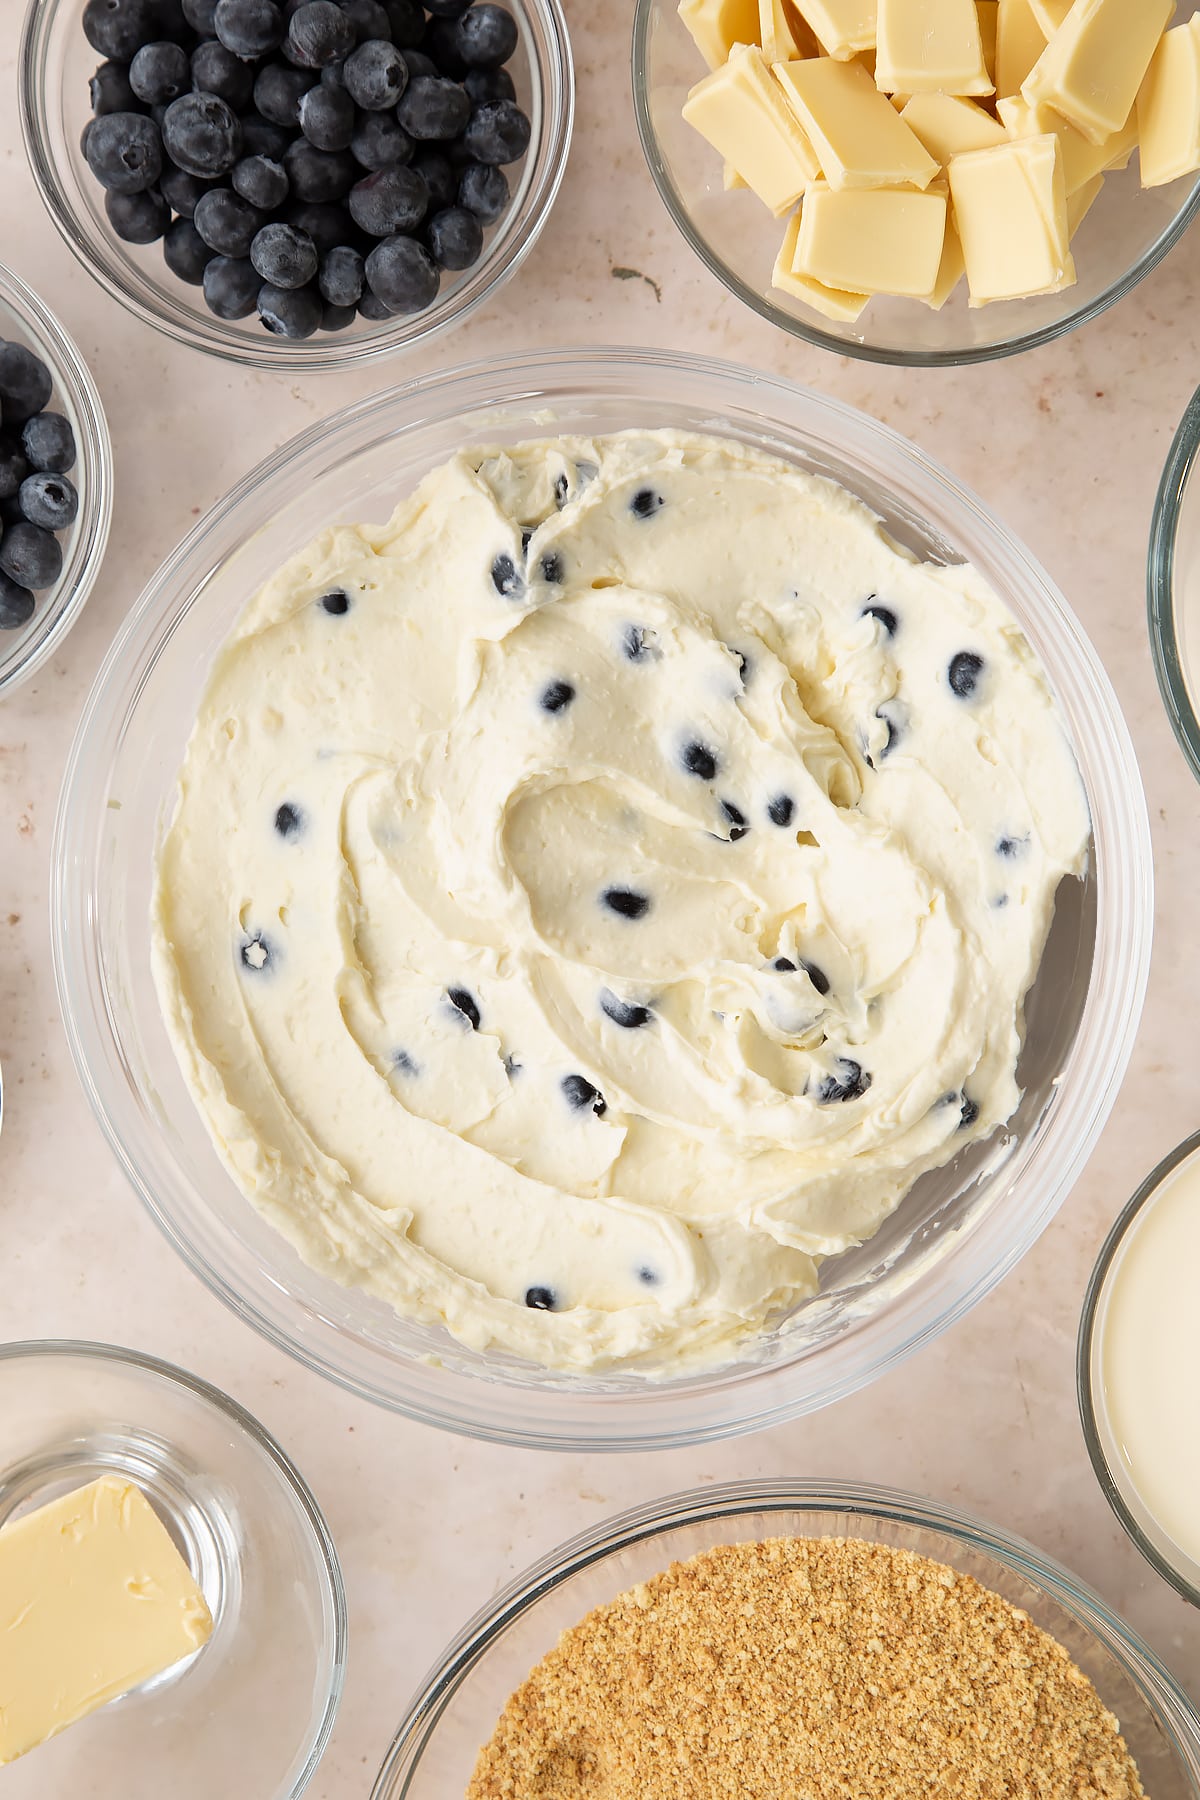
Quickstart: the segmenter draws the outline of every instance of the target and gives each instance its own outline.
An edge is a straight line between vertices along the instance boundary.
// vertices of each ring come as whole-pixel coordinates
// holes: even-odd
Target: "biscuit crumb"
[[[719,1547],[678,1564],[596,1610],[567,1632],[513,1695],[477,1762],[466,1800],[834,1800],[866,1796],[890,1800],[1146,1800],[1115,1718],[1063,1647],[1014,1606],[961,1572],[903,1550],[855,1540],[791,1538]]]

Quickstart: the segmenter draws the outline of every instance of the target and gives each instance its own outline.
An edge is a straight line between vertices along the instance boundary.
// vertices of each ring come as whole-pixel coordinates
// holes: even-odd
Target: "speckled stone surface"
[[[1122,306],[1057,345],[1012,362],[948,372],[898,372],[842,360],[784,338],[729,298],[675,235],[642,164],[629,102],[625,10],[570,3],[581,91],[574,154],[557,210],[523,272],[480,317],[426,353],[346,377],[250,376],[166,343],[106,298],[67,254],[37,199],[17,129],[13,31],[0,53],[0,257],[42,294],[74,335],[103,393],[115,444],[118,498],[106,569],[80,623],[53,661],[0,707],[0,1054],[7,1102],[0,1146],[0,1338],[76,1335],[129,1343],[179,1362],[232,1391],[278,1435],[310,1479],[340,1548],[349,1590],[352,1646],[345,1699],[330,1750],[309,1791],[321,1800],[363,1797],[413,1687],[466,1616],[533,1557],[622,1506],[696,1484],[756,1474],[854,1477],[914,1488],[977,1510],[1066,1562],[1139,1628],[1200,1702],[1200,1620],[1127,1546],[1094,1481],[1076,1417],[1073,1369],[1076,1324],[1088,1271],[1110,1220],[1156,1159],[1200,1123],[1194,1023],[1200,1013],[1200,961],[1193,952],[1200,869],[1200,793],[1177,750],[1157,696],[1144,627],[1144,556],[1154,491],[1174,428],[1200,375],[1200,233],[1193,234]],[[106,645],[145,580],[202,510],[260,457],[321,415],[419,369],[554,341],[645,343],[737,358],[816,385],[905,431],[982,493],[1060,582],[1108,664],[1134,734],[1149,795],[1158,876],[1157,933],[1150,994],[1130,1074],[1099,1148],[1062,1213],[1013,1277],[966,1321],[877,1386],[809,1420],[717,1449],[617,1458],[535,1457],[455,1440],[355,1402],[250,1334],[184,1269],[134,1199],[91,1118],[70,1064],[51,979],[47,910],[52,820],[69,737]]]

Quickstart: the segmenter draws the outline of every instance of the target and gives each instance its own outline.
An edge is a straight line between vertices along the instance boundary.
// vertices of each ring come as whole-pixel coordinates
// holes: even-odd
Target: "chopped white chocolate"
[[[796,273],[793,268],[801,216],[799,207],[789,218],[783,241],[773,269],[772,286],[792,295],[831,319],[843,322],[855,322],[868,303],[870,296],[828,287],[815,279]]]
[[[1073,0],[1030,0],[1031,7],[1044,39],[1049,40],[1061,27],[1072,7]]]
[[[940,310],[963,279],[965,272],[965,261],[960,239],[952,216],[948,214],[946,224],[942,256],[936,281],[930,292],[916,297],[933,310]]]
[[[1067,198],[1067,219],[1069,236],[1072,240],[1102,189],[1105,177],[1103,172],[1097,174]]]
[[[872,188],[910,184],[925,189],[939,172],[938,164],[857,61],[840,62],[828,57],[774,65],[773,71],[815,151],[825,180],[834,188]]]
[[[1057,291],[1075,282],[1075,272],[1070,250],[1060,141],[1053,133],[1017,139],[995,148],[967,153],[953,159],[948,168],[955,220],[962,243],[972,307],[995,301]]]
[[[710,69],[715,70],[725,62],[735,44],[756,42],[758,33],[758,0],[679,0],[678,16],[692,37]]]
[[[794,270],[832,287],[859,293],[885,293],[918,298],[932,291],[937,281],[944,243],[947,203],[944,193],[909,188],[836,190],[820,181],[807,189],[801,214]]]
[[[796,0],[797,9],[811,28],[825,53],[839,60],[847,60],[863,52],[873,51],[876,43],[877,19],[877,0]]]
[[[998,29],[998,0],[976,0],[976,6],[985,66],[988,76],[994,87],[996,79],[996,64]]]
[[[1028,101],[1048,103],[1093,143],[1099,143],[1124,128],[1161,35],[1174,9],[1174,0],[1077,0],[1021,87]]]
[[[984,60],[982,40],[974,0],[878,0],[876,82],[884,92],[942,92],[958,95],[984,95],[994,91]]]
[[[996,92],[998,97],[1016,95],[1046,48],[1047,39],[1039,23],[1031,0],[999,0],[996,61]]]
[[[736,169],[746,183],[773,212],[788,209],[819,172],[819,164],[812,147],[757,46],[736,45],[727,62],[692,88],[682,110],[684,119],[702,134]]]
[[[797,12],[791,0],[758,0],[759,12],[759,26],[758,41],[768,63],[815,56],[819,54],[819,45],[811,29]]]
[[[1096,174],[1112,167],[1125,166],[1137,141],[1137,115],[1132,113],[1125,127],[1099,145],[1092,143],[1047,105],[1032,105],[1021,96],[1003,98],[998,104],[999,116],[1011,138],[1025,138],[1052,133],[1058,137],[1061,145],[1065,190],[1068,197],[1089,183]]]
[[[940,167],[944,167],[954,155],[993,146],[1006,140],[1006,128],[982,107],[970,99],[942,94],[918,94],[908,100],[900,116]]]
[[[1141,184],[1146,188],[1163,185],[1200,169],[1200,15],[1195,15],[1185,23],[1163,34],[1137,97],[1136,117],[1140,143]]]

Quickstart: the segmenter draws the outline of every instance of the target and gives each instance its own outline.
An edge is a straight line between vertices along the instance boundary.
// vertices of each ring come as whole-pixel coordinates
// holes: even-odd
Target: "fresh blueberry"
[[[557,1307],[557,1298],[553,1289],[545,1286],[531,1286],[526,1290],[524,1301],[526,1307],[535,1310],[554,1311]]]
[[[781,828],[787,828],[793,820],[795,809],[794,800],[788,795],[782,794],[775,797],[768,803],[767,810],[768,817],[773,824]]]
[[[82,15],[82,27],[87,40],[100,55],[116,62],[129,64],[140,47],[160,38],[159,19],[153,0],[88,0]]]
[[[481,1023],[481,1015],[479,1005],[469,990],[461,987],[455,987],[447,990],[447,998],[451,1005],[467,1022],[473,1031],[479,1031]]]
[[[455,32],[456,47],[461,58],[468,68],[486,69],[495,68],[509,60],[517,46],[518,33],[515,21],[509,13],[501,7],[483,0],[480,4],[473,5],[458,19]]]
[[[191,220],[200,197],[216,183],[199,179],[167,162],[164,167],[159,185],[159,189],[171,210],[185,219]]]
[[[877,602],[873,595],[862,609],[861,617],[871,616],[878,621],[889,639],[895,637],[898,629],[898,619],[894,610]]]
[[[861,1097],[871,1085],[872,1077],[863,1071],[859,1063],[850,1058],[838,1057],[836,1061],[836,1073],[823,1077],[817,1089],[817,1097],[820,1104],[844,1103]]]
[[[323,306],[315,285],[289,289],[282,289],[265,282],[259,292],[257,303],[258,315],[265,329],[275,335],[292,340],[300,340],[311,336],[321,325]]]
[[[274,816],[274,828],[277,834],[286,840],[296,839],[301,833],[304,825],[304,815],[301,809],[293,803],[285,802],[278,807]]]
[[[469,67],[463,82],[464,88],[474,105],[501,99],[515,100],[516,96],[515,86],[508,70],[497,67]]]
[[[553,585],[561,585],[564,579],[564,565],[562,555],[557,552],[547,552],[540,558],[540,572],[542,580]]]
[[[630,511],[636,519],[646,519],[657,513],[664,504],[663,496],[651,489],[645,488],[635,493],[630,502]]]
[[[78,511],[78,495],[74,486],[67,475],[39,472],[27,477],[19,489],[18,498],[21,512],[28,523],[52,532],[64,530],[74,522]]]
[[[462,134],[471,116],[471,104],[463,89],[454,81],[438,76],[419,75],[411,78],[398,106],[396,115],[400,124],[411,137],[420,141],[443,141],[456,138]]]
[[[203,38],[215,37],[215,12],[217,0],[182,0],[182,12],[187,23]]]
[[[964,1093],[961,1098],[959,1130],[967,1129],[976,1121],[979,1115],[979,1104]]]
[[[158,23],[157,38],[182,44],[191,49],[193,41],[193,34],[183,9],[182,0],[154,0]]]
[[[398,1049],[393,1053],[392,1060],[393,1067],[400,1073],[411,1076],[419,1075],[420,1071],[419,1065],[410,1053],[403,1049]]]
[[[254,81],[253,96],[256,108],[266,121],[279,127],[299,128],[300,104],[304,95],[316,85],[317,77],[310,71],[293,68],[278,62],[266,64]],[[281,158],[287,147],[286,141],[267,152]]]
[[[349,190],[348,207],[351,217],[361,230],[376,238],[385,238],[396,232],[407,232],[419,224],[424,217],[428,206],[428,189],[422,176],[413,167],[397,165],[366,175]]]
[[[962,651],[954,655],[949,664],[948,673],[949,684],[952,692],[959,698],[968,698],[974,694],[984,667],[984,659],[974,652]]]
[[[272,211],[283,204],[289,192],[288,178],[280,163],[261,154],[244,156],[235,166],[230,177],[234,191],[252,206],[265,213]]]
[[[459,206],[450,206],[432,214],[426,228],[427,243],[434,259],[441,268],[453,271],[465,270],[478,260],[483,248],[483,227],[477,216],[469,210]]]
[[[436,62],[421,50],[416,48],[404,47],[402,52],[411,80],[419,76],[437,77],[440,73]]]
[[[273,947],[262,931],[249,934],[242,939],[239,949],[240,960],[243,967],[255,973],[260,973],[269,966],[273,953]]]
[[[89,89],[92,112],[97,116],[118,112],[138,111],[140,104],[130,83],[128,68],[123,63],[107,61],[98,66],[90,80]]]
[[[162,142],[172,162],[192,175],[207,178],[220,176],[232,168],[241,155],[242,135],[239,120],[227,103],[216,95],[192,93],[181,97],[168,107],[163,123]]]
[[[364,288],[364,292],[357,305],[357,311],[359,316],[371,322],[381,322],[393,317],[392,309],[373,292],[369,286]]]
[[[807,975],[812,985],[818,994],[823,997],[829,993],[831,984],[829,978],[821,968],[811,961],[802,959],[800,966]]]
[[[371,40],[360,44],[347,58],[342,68],[346,89],[355,104],[366,111],[384,111],[396,106],[408,85],[409,77],[408,67],[399,51],[392,43],[379,40]]]
[[[556,680],[549,683],[543,690],[540,696],[539,703],[542,709],[550,713],[557,713],[569,707],[576,695],[576,689],[572,684],[564,680]]]
[[[0,405],[6,425],[20,425],[47,406],[53,393],[52,377],[46,363],[24,345],[14,341],[0,339]]]
[[[698,740],[692,740],[685,744],[681,752],[681,764],[685,771],[704,781],[711,781],[715,779],[719,765],[716,753]]]
[[[454,21],[448,19],[434,17],[427,22],[420,48],[434,61],[441,75],[460,83],[468,70],[458,50]]]
[[[284,156],[284,165],[294,197],[302,202],[327,203],[341,200],[359,178],[360,171],[349,151],[321,151],[301,136],[290,145]]]
[[[158,128],[153,120],[140,113],[118,112],[103,115],[94,121],[87,140],[86,159],[91,172],[102,187],[111,192],[136,193],[151,187],[157,182],[163,166],[162,154],[163,142]]]
[[[467,10],[472,0],[425,0],[425,9],[430,15],[455,20]]]
[[[333,203],[317,203],[294,201],[285,208],[284,221],[310,237],[321,255],[344,242],[353,229],[342,207]]]
[[[508,180],[503,171],[498,167],[471,161],[466,164],[459,177],[458,196],[459,204],[475,214],[484,226],[493,223],[500,217],[508,203],[510,195]]]
[[[358,251],[347,245],[339,245],[332,248],[321,258],[318,277],[318,287],[327,305],[353,309],[362,295],[365,276],[363,258]]]
[[[42,412],[27,420],[22,431],[22,448],[32,470],[66,474],[74,465],[77,454],[76,442],[72,426],[66,417],[58,413]]]
[[[325,331],[338,331],[346,329],[355,323],[359,315],[357,305],[335,306],[326,301],[322,304],[321,329]]]
[[[217,39],[232,53],[245,59],[262,59],[281,44],[284,34],[283,14],[273,0],[219,0],[213,17]]]
[[[413,156],[412,165],[425,181],[429,194],[429,208],[431,214],[435,214],[455,204],[458,187],[458,174],[448,156],[440,149],[426,147]]]
[[[0,571],[20,586],[35,590],[47,589],[57,581],[62,569],[62,552],[57,539],[51,532],[27,521],[23,520],[8,527],[0,541]]]
[[[255,81],[255,69],[252,63],[237,56],[218,40],[212,39],[199,44],[191,56],[191,84],[196,91],[214,94],[223,99],[240,115],[250,107]]]
[[[387,11],[380,0],[338,0],[342,10],[354,25],[357,43],[380,40],[391,43],[392,39],[391,26]]]
[[[513,100],[487,101],[473,108],[463,136],[464,148],[472,158],[486,164],[507,164],[517,161],[525,152],[530,142],[531,130],[530,121]]]
[[[632,920],[639,920],[649,911],[651,904],[649,896],[632,889],[611,887],[604,890],[601,896],[603,903],[613,912],[622,917]]]
[[[407,163],[413,158],[414,142],[390,113],[366,113],[359,118],[350,146],[352,153],[359,164],[368,171],[380,170],[393,165]]]
[[[580,1074],[570,1074],[562,1078],[561,1089],[569,1105],[577,1111],[589,1107],[598,1117],[603,1115],[607,1109],[606,1103],[599,1089]]]
[[[106,215],[116,235],[123,241],[144,246],[161,238],[171,221],[171,208],[157,187],[136,194],[106,193],[104,202]]]
[[[601,990],[599,1000],[602,1011],[612,1022],[625,1029],[636,1029],[646,1026],[652,1021],[653,1015],[650,1009],[642,1005],[626,1002],[606,988]]]
[[[332,151],[348,149],[354,134],[356,119],[355,105],[349,94],[343,89],[317,84],[301,97],[299,112],[301,129],[306,139],[318,149]]]
[[[750,829],[744,813],[733,803],[724,799],[721,803],[722,811],[731,828],[728,834],[728,842],[736,842],[745,837]]]
[[[266,224],[266,215],[229,188],[217,187],[204,194],[197,204],[194,214],[194,227],[212,250],[227,258],[243,258],[249,255],[252,244],[257,234]]]
[[[158,42],[141,46],[129,66],[129,83],[136,97],[147,105],[166,104],[190,90],[192,83],[190,58],[181,46],[170,42]]]
[[[321,597],[319,604],[325,612],[333,616],[344,616],[349,612],[351,603],[349,597],[344,590],[332,590]]]
[[[218,254],[206,266],[203,273],[202,284],[205,301],[210,311],[219,318],[231,321],[250,316],[256,310],[263,280],[248,258]]]
[[[494,560],[491,570],[491,580],[498,594],[506,598],[521,598],[525,591],[525,582],[518,570],[512,556],[507,553],[500,553]]]
[[[204,270],[215,254],[200,236],[191,220],[182,217],[174,220],[163,236],[163,255],[168,267],[179,279],[197,286],[202,283]]]
[[[318,252],[311,237],[286,223],[272,221],[258,229],[249,246],[250,259],[263,281],[278,289],[293,290],[302,288],[317,275],[319,261]]]
[[[420,43],[425,28],[425,15],[417,0],[382,0],[388,17],[391,41],[402,50],[413,49]]]
[[[0,501],[9,499],[16,495],[22,483],[30,472],[28,462],[21,447],[19,438],[15,433],[4,432],[0,437]]]
[[[300,67],[319,69],[344,59],[355,48],[356,34],[353,23],[332,0],[309,0],[293,13],[288,23],[284,47],[288,59]]]
[[[15,630],[25,625],[33,615],[36,605],[34,594],[27,588],[0,572],[0,630]]]

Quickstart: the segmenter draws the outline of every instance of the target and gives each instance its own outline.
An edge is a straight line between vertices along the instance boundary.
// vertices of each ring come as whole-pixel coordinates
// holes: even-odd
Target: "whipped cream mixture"
[[[868,510],[843,489],[735,442],[659,431],[461,453],[429,475],[386,525],[326,529],[254,598],[215,664],[192,736],[158,866],[154,915],[155,978],[180,1063],[220,1153],[244,1192],[311,1264],[465,1340],[571,1369],[721,1360],[816,1288],[818,1261],[869,1237],[918,1177],[991,1131],[1015,1110],[1023,997],[1037,969],[1061,877],[1082,871],[1090,826],[1074,759],[1034,655],[1005,608],[971,568],[922,565],[891,545]]]

